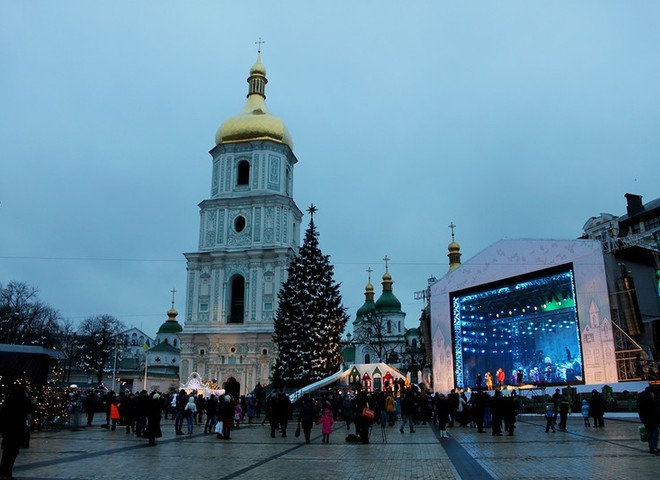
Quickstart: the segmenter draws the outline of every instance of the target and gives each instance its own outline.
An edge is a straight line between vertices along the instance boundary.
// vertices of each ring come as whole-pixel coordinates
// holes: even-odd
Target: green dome
[[[168,320],[162,324],[157,333],[160,334],[176,334],[182,332],[183,328],[176,319],[178,313],[173,307],[167,312],[168,316]]]
[[[392,291],[385,290],[375,304],[376,310],[380,313],[401,313],[401,304]]]
[[[359,320],[364,318],[370,314],[375,313],[376,309],[376,305],[372,299],[371,301],[367,301],[357,310],[356,315],[356,320]]]
[[[392,285],[394,283],[390,274],[386,268],[386,271],[382,278],[383,291],[380,297],[375,304],[378,313],[401,313],[401,304],[400,302],[393,293]]]
[[[356,322],[358,322],[366,317],[370,314],[375,313],[376,307],[374,301],[374,289],[373,285],[369,282],[365,288],[365,303],[357,310],[356,315]]]

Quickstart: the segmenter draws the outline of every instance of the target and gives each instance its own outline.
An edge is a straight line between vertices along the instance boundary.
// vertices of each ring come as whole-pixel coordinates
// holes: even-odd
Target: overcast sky
[[[39,288],[39,297],[76,323],[91,315],[108,313],[152,336],[166,317],[174,287],[180,322],[184,318],[186,267],[183,253],[198,251],[199,203],[211,195],[211,150],[218,126],[243,108],[249,69],[257,57],[256,39],[263,37],[262,60],[268,71],[267,102],[270,112],[283,118],[292,136],[298,163],[294,171],[294,199],[303,212],[314,202],[321,249],[331,257],[350,318],[361,305],[369,266],[378,298],[385,254],[390,257],[395,292],[407,314],[407,326],[416,326],[422,306],[413,293],[425,288],[429,275],[442,276],[448,270],[449,223],[454,222],[464,261],[502,238],[578,238],[587,219],[602,213],[625,214],[625,192],[641,194],[645,203],[660,196],[660,3],[654,1],[452,2],[436,1],[361,1],[57,2],[0,0],[0,283],[22,281]]]

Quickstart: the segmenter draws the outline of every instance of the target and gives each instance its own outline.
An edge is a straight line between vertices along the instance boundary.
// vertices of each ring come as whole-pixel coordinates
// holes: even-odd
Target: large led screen
[[[498,385],[498,372],[500,368],[504,374],[503,385],[550,385],[583,383],[583,366],[577,313],[573,270],[571,264],[505,280],[496,284],[484,285],[464,291],[454,292],[451,297],[455,362],[455,385],[462,388],[487,387],[487,378],[490,374],[494,388]]]

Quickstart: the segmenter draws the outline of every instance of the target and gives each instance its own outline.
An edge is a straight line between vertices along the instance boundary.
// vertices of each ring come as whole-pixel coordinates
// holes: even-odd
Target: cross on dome
[[[172,307],[174,307],[175,299],[175,294],[177,291],[174,287],[171,291],[172,295]]]
[[[386,272],[387,274],[388,270],[388,263],[391,259],[386,255],[383,259],[384,263],[385,261]]]
[[[456,226],[452,221],[448,227],[451,229],[452,243],[454,240],[454,229]]]
[[[267,43],[260,38],[262,37],[259,37],[258,41],[257,41],[254,43],[258,45],[258,54],[262,53],[261,52],[261,45],[265,43]]]

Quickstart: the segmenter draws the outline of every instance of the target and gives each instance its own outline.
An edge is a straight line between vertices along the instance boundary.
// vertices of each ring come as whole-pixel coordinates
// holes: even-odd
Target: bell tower
[[[212,155],[211,195],[200,203],[200,223],[198,251],[184,254],[187,261],[187,283],[184,330],[180,335],[182,345],[180,378],[186,378],[195,370],[203,380],[216,380],[220,385],[232,378],[241,384],[241,394],[252,390],[256,384],[268,382],[275,356],[274,345],[272,340],[274,315],[277,309],[277,294],[286,278],[288,264],[298,249],[302,213],[293,200],[293,172],[297,159],[292,150],[292,140],[282,120],[268,112],[265,102],[266,72],[259,49],[257,60],[249,72],[247,101],[241,113],[226,120],[217,131]]]

